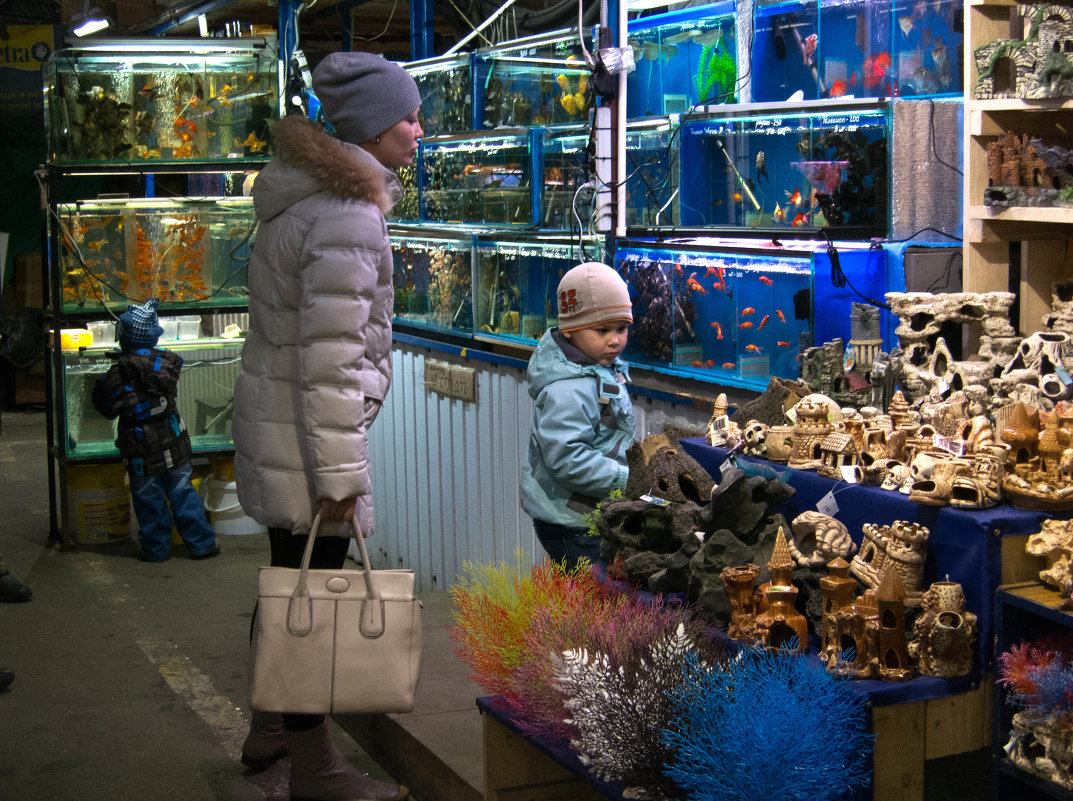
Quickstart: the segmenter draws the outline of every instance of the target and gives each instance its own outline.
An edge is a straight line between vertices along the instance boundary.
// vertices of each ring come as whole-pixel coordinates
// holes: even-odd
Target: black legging
[[[288,529],[268,527],[270,546],[270,566],[299,568],[307,539],[306,535],[295,535]],[[314,569],[338,569],[344,566],[345,560],[352,539],[348,537],[327,536],[315,538],[309,566]],[[304,731],[314,728],[324,722],[324,715],[302,714],[283,714],[284,729],[292,731]],[[251,640],[254,623],[251,621]]]

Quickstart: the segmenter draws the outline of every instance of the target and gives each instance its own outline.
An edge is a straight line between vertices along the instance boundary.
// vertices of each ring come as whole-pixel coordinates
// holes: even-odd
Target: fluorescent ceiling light
[[[83,37],[100,31],[110,27],[111,23],[108,17],[104,15],[98,7],[91,8],[88,0],[84,0],[82,12],[72,15],[72,33],[77,37]]]

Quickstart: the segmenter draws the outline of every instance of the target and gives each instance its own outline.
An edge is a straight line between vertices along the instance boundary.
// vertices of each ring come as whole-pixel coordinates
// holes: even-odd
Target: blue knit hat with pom
[[[164,329],[159,325],[156,309],[159,304],[158,300],[153,298],[140,305],[131,304],[119,318],[119,339],[120,347],[124,350],[132,350],[154,347]]]

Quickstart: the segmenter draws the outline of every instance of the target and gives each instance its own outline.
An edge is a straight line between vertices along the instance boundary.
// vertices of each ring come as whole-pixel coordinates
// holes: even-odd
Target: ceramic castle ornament
[[[923,571],[926,558],[926,544],[931,531],[926,527],[905,521],[894,521],[890,526],[882,526],[869,523],[862,527],[863,537],[859,552],[852,559],[850,573],[855,576],[867,587],[874,589],[878,587],[882,571],[890,564],[898,570],[905,593],[905,606],[918,608],[922,603],[922,591]]]
[[[755,639],[755,630],[757,610],[757,597],[755,589],[755,581],[760,571],[756,565],[749,564],[741,566],[727,567],[720,572],[720,577],[726,592],[731,608],[727,634],[731,639],[753,643]]]
[[[794,605],[799,591],[792,583],[794,561],[790,553],[784,532],[780,526],[768,565],[771,575],[770,581],[756,590],[761,600],[758,606],[762,611],[755,618],[755,639],[758,646],[775,650],[792,646],[795,653],[806,653],[808,648],[808,620],[796,610]]]
[[[976,98],[981,99],[1010,97],[1038,99],[1073,96],[1073,65],[1070,53],[1061,43],[1073,40],[1073,11],[1068,6],[1041,4],[1017,4],[1018,17],[1025,17],[1025,38],[996,40],[973,50],[978,76],[974,91]],[[1012,64],[1013,74],[1007,72]]]
[[[918,671],[923,675],[946,678],[964,676],[972,672],[974,651],[977,633],[977,619],[975,614],[966,610],[963,589],[959,583],[948,581],[934,582],[924,594],[921,613],[913,624],[913,641],[909,643],[909,656],[916,662]]]
[[[858,584],[856,580],[849,576],[849,563],[841,557],[835,557],[828,565],[828,575],[820,579],[819,584],[823,602],[823,614],[821,632],[820,658],[833,673],[841,660],[840,645],[837,628],[836,613],[854,603]]]

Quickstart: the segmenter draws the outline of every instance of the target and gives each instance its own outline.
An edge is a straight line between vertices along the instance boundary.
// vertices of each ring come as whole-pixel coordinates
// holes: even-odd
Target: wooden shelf
[[[1055,224],[1073,224],[1073,207],[1022,207],[1018,206],[1002,207],[979,205],[974,205],[966,207],[966,215],[968,219],[978,220],[988,222],[1025,222]],[[1012,232],[1017,235],[1010,238],[1018,238],[1023,231]],[[1071,232],[1063,232],[1064,236]]]

